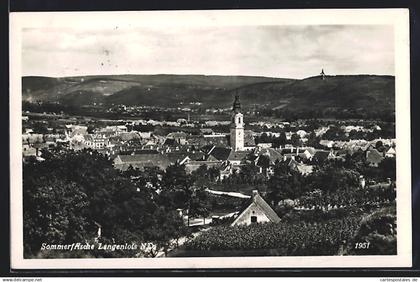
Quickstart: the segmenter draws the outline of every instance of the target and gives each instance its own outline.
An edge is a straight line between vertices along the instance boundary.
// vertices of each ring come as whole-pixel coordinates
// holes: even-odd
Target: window
[[[257,216],[251,216],[251,223],[257,223]]]

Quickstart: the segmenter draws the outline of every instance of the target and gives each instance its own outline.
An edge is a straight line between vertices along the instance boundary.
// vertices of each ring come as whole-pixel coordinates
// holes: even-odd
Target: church
[[[244,132],[244,128],[243,115],[241,112],[241,106],[238,95],[236,95],[235,98],[233,105],[231,122],[230,129],[230,144],[232,148],[233,151],[244,151],[244,137],[245,139]]]

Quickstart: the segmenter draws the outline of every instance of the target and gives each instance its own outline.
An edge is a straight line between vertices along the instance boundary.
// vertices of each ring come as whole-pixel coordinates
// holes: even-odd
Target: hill
[[[206,95],[215,96],[220,96],[231,90],[236,88],[263,82],[276,82],[281,83],[291,80],[265,77],[239,76],[216,76],[194,75],[109,75],[107,76],[86,76],[57,78],[32,76],[32,77],[22,77],[22,92],[23,100],[34,101],[50,101],[68,103],[72,103],[77,105],[90,104],[93,102],[101,102],[106,104],[153,105],[169,106],[181,102],[198,102],[202,99],[210,101],[216,97],[205,97]]]
[[[374,108],[380,108],[387,111],[394,111],[395,99],[395,81],[393,76],[355,75],[347,75],[345,76],[327,76],[325,80],[320,79],[320,77],[312,77],[287,83],[263,83],[242,87],[237,91],[243,101],[250,103],[257,102],[270,104],[274,109],[285,108],[294,111],[302,111],[307,110],[332,108],[343,109],[359,109],[370,110]]]
[[[395,97],[395,82],[393,76],[358,75],[328,76],[323,80],[318,76],[299,80],[263,77],[233,76],[175,75],[111,75],[109,76],[92,76],[59,78],[37,77],[22,77],[23,100],[32,101],[37,100],[55,102],[78,106],[100,103],[107,105],[117,104],[159,106],[165,107],[196,102],[202,103],[202,107],[230,107],[234,94],[240,94],[242,103],[246,107],[259,106],[270,109],[278,109],[301,112],[306,110],[345,109],[355,109],[361,111],[379,110],[394,113]]]

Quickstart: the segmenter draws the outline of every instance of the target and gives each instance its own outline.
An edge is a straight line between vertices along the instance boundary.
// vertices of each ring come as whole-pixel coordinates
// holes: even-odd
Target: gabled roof
[[[313,171],[313,166],[311,165],[302,164],[298,164],[296,167],[297,171],[303,175],[307,175],[312,173]]]
[[[291,159],[290,158],[290,162],[289,160],[288,166],[294,168],[299,165],[299,162],[295,161],[297,160]]]
[[[378,164],[379,163],[384,159],[384,157],[382,153],[375,149],[369,149],[371,150],[367,151],[366,156],[367,161],[370,163]]]
[[[231,225],[233,226],[237,224],[237,222],[241,220],[241,218],[245,216],[247,211],[253,206],[255,206],[259,208],[267,217],[271,222],[277,223],[281,221],[281,220],[277,214],[259,194],[255,189],[253,192],[253,194],[251,199],[248,203],[245,209],[240,212],[239,216],[235,219]]]
[[[392,147],[390,147],[386,152],[386,154],[396,154],[396,152],[394,148]]]
[[[231,152],[231,149],[227,148],[219,147],[215,147],[209,152],[209,156],[210,155],[216,159],[219,160],[223,161],[227,160]]]
[[[176,151],[174,152],[166,153],[167,156],[171,163],[181,162],[183,160],[188,156],[188,153],[185,151]]]
[[[316,153],[316,149],[312,147],[308,147],[304,149],[309,152],[312,156]]]
[[[279,161],[283,160],[283,156],[278,150],[271,148],[264,148],[260,150],[259,154],[260,156],[263,155],[268,157],[270,161],[270,163],[275,163],[278,159]]]

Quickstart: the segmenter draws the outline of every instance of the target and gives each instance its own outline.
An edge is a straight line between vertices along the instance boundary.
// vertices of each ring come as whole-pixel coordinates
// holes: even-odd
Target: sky
[[[73,28],[25,28],[22,33],[22,76],[34,75],[58,77],[86,75],[131,74],[195,74],[218,75],[247,75],[292,78],[303,78],[318,75],[323,68],[327,75],[363,74],[394,75],[394,48],[393,27],[384,25],[316,25],[294,26],[275,25],[269,26],[179,27],[155,28],[151,27],[143,28],[138,27],[121,29],[117,26],[105,29]]]

